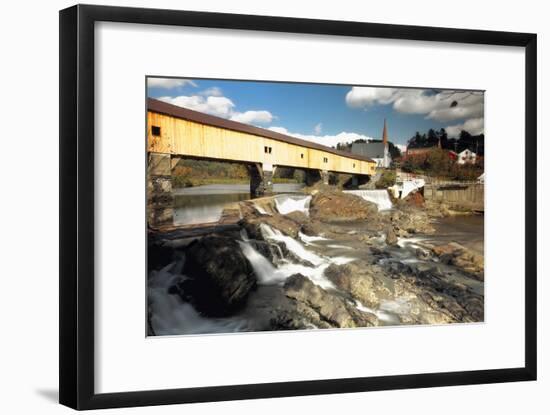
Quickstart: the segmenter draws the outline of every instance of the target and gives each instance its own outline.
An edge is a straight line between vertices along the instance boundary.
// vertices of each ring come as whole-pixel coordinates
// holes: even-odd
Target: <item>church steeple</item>
[[[387,123],[386,119],[384,117],[384,122],[382,138],[383,146],[383,160],[381,166],[385,168],[391,167],[390,166],[391,162],[391,158],[389,152],[388,134]]]
[[[388,140],[387,125],[385,117],[384,119],[383,136],[382,136],[385,149],[386,148],[388,144]]]

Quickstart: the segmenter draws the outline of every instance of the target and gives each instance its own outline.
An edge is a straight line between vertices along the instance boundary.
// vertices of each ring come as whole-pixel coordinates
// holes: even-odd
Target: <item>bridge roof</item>
[[[273,131],[234,121],[206,114],[200,112],[177,106],[158,100],[151,98],[147,98],[147,106],[149,111],[212,126],[240,132],[272,139],[300,146],[324,151],[348,158],[364,161],[374,162],[372,159],[356,154],[339,150],[326,146]]]

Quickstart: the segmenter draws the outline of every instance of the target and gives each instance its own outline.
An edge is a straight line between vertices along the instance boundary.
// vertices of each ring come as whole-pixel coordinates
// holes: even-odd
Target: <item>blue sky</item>
[[[338,142],[348,142],[358,138],[381,138],[383,122],[387,118],[390,140],[397,144],[404,144],[417,131],[424,132],[431,128],[447,128],[451,136],[463,129],[475,134],[483,131],[483,94],[479,92],[440,91],[417,89],[405,89],[313,84],[191,79],[165,78],[148,78],[148,96],[177,105],[292,135],[332,147]]]

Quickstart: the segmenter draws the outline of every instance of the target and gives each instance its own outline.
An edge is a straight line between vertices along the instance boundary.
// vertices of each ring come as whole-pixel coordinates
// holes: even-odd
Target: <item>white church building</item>
[[[392,160],[389,151],[388,136],[386,120],[384,120],[384,124],[382,138],[382,142],[353,143],[351,150],[352,153],[364,156],[369,158],[376,162],[377,167],[385,168],[389,168]]]

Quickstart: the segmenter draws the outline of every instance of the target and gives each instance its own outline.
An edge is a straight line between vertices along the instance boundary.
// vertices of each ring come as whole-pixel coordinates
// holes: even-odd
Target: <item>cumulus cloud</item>
[[[342,143],[350,143],[356,140],[361,139],[368,141],[373,139],[371,137],[356,133],[345,132],[341,132],[335,135],[310,135],[297,133],[293,132],[289,132],[286,128],[273,126],[274,127],[269,127],[269,130],[302,139],[308,141],[323,145],[330,147],[336,147],[337,144]]]
[[[272,122],[275,117],[269,111],[263,110],[253,110],[241,112],[235,110],[235,104],[227,97],[216,95],[210,95],[206,96],[200,95],[195,95],[191,96],[175,96],[177,97],[164,96],[157,99],[178,106],[205,113],[239,122],[249,124],[268,124]],[[219,89],[215,91],[209,91],[217,93]]]
[[[269,111],[262,110],[260,111],[248,111],[241,113],[237,112],[232,115],[230,119],[239,122],[249,124],[268,124],[273,121],[274,117]]]
[[[390,88],[364,87],[354,87],[346,94],[346,101],[347,105],[353,108],[360,108],[378,104],[388,104],[392,102],[398,90]]]
[[[467,120],[463,123],[455,125],[448,126],[444,129],[447,131],[448,136],[453,138],[457,138],[462,130],[466,131],[473,135],[477,135],[484,132],[484,118],[473,118]]]
[[[194,86],[192,87],[197,87],[197,84],[191,80],[186,79],[166,78],[148,78],[148,87],[154,87],[168,89],[189,85]]]
[[[225,97],[220,97],[212,96],[206,97],[194,95],[196,96],[182,96],[172,97],[166,96],[158,98],[159,100],[178,106],[213,115],[220,117],[227,118],[231,117],[233,115],[235,104],[229,99]]]
[[[387,105],[391,104],[394,110],[401,113],[423,115],[427,119],[432,119],[439,122],[446,122],[464,120],[463,125],[469,128],[477,134],[483,131],[484,97],[482,93],[475,92],[446,90],[435,93],[430,90],[414,89],[404,89],[369,87],[353,87],[346,95],[346,104],[352,108],[367,108],[374,105]],[[450,127],[454,133],[454,128],[462,124],[458,124]]]

